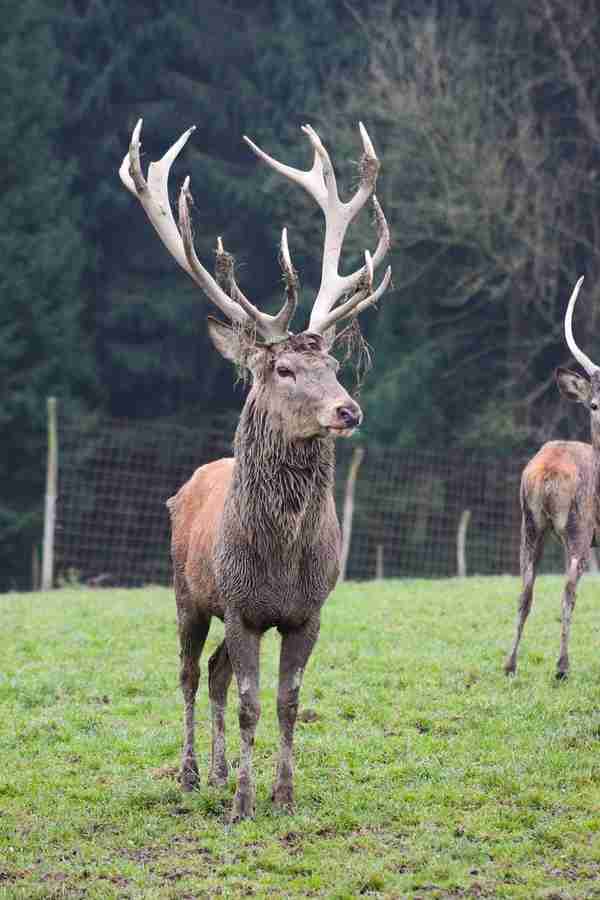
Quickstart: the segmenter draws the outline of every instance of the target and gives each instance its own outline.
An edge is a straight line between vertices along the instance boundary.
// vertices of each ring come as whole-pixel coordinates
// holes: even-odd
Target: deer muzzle
[[[324,422],[324,426],[331,435],[335,437],[349,437],[361,423],[363,418],[362,410],[358,404],[350,398],[346,398],[344,402],[334,407],[330,421]]]

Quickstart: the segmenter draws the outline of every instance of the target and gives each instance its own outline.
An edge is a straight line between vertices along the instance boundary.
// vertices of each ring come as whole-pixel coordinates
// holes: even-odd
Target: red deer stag
[[[302,675],[319,633],[321,607],[337,581],[340,552],[340,533],[333,499],[334,437],[349,436],[362,421],[362,411],[336,379],[338,364],[329,352],[338,322],[350,320],[375,303],[387,288],[391,274],[389,266],[379,286],[373,290],[373,272],[389,248],[389,228],[374,193],[379,162],[365,128],[360,124],[363,151],[358,189],[348,203],[340,200],[330,157],[312,127],[302,127],[315,152],[311,170],[303,171],[279,163],[245,138],[252,150],[271,167],[304,188],[317,203],[326,217],[321,281],[306,331],[293,335],[288,329],[297,304],[297,280],[290,258],[285,230],[282,235],[281,257],[287,296],[280,311],[272,316],[258,310],[236,284],[232,260],[219,239],[217,249],[217,282],[201,264],[194,250],[190,219],[191,195],[186,177],[179,197],[179,227],[175,222],[169,203],[167,181],[171,165],[193,129],[182,135],[159,162],[151,163],[146,181],[140,166],[140,120],[119,173],[126,187],[139,199],[158,235],[176,260],[229,320],[233,326],[209,318],[208,327],[213,343],[223,356],[251,373],[252,383],[236,432],[233,457],[202,465],[167,504],[171,516],[174,577],[181,655],[180,680],[185,706],[181,783],[184,790],[193,790],[199,779],[194,747],[194,707],[199,678],[199,660],[213,615],[224,621],[225,638],[209,660],[208,687],[212,718],[212,754],[209,783],[222,786],[229,777],[225,751],[224,717],[228,688],[235,673],[239,693],[240,763],[231,821],[253,816],[255,800],[252,767],[253,744],[259,716],[259,651],[262,633],[275,626],[281,635],[277,708],[280,731],[280,748],[272,794],[276,806],[293,808],[293,738]],[[339,274],[339,262],[346,229],[371,196],[379,241],[373,257],[365,251],[365,265],[350,275]]]
[[[585,568],[595,532],[600,524],[598,516],[598,475],[600,467],[600,369],[580,349],[573,338],[572,323],[573,309],[584,278],[580,278],[572,293],[565,317],[565,337],[572,355],[588,374],[589,379],[563,368],[558,369],[556,375],[560,391],[567,399],[581,403],[590,410],[592,445],[575,441],[552,441],[544,444],[523,470],[520,495],[522,512],[521,537],[521,574],[523,586],[519,601],[516,633],[512,649],[505,663],[505,672],[510,675],[516,673],[517,653],[525,622],[531,609],[536,571],[547,535],[551,530],[562,542],[565,553],[566,582],[563,596],[560,653],[555,677],[561,679],[567,676],[569,668],[568,650],[571,620],[575,605],[577,584]]]

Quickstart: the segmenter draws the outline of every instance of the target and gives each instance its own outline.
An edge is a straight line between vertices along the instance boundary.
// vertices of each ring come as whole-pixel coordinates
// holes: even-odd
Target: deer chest
[[[265,555],[248,546],[235,548],[224,546],[220,550],[216,576],[217,587],[224,608],[234,605],[250,627],[265,630],[271,627],[292,628],[300,626],[322,606],[336,581],[339,569],[337,544],[325,541],[309,548],[299,548],[294,552]]]

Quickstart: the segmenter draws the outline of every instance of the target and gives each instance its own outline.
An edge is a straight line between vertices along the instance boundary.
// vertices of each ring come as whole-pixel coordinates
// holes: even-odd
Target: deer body
[[[570,538],[569,531],[573,532],[573,525],[582,519],[587,523],[591,523],[595,532],[598,527],[598,478],[600,458],[589,443],[573,441],[552,441],[545,444],[524,468],[521,484],[521,505],[523,513],[529,524],[529,534],[534,530],[545,535],[550,530],[566,545]]]
[[[151,163],[145,180],[140,165],[140,121],[134,130],[129,152],[119,172],[125,185],[138,198],[167,249],[235,327],[209,318],[209,334],[220,353],[250,374],[253,382],[236,431],[233,459],[222,459],[200,468],[167,504],[171,517],[174,578],[180,646],[180,680],[185,706],[181,785],[189,791],[198,783],[198,767],[194,750],[195,700],[199,682],[199,659],[214,615],[224,621],[225,638],[210,659],[208,684],[212,721],[211,783],[222,786],[229,776],[225,750],[225,710],[229,686],[235,674],[239,694],[240,764],[231,820],[236,821],[254,813],[253,746],[259,715],[259,656],[261,636],[272,626],[282,633],[277,708],[280,731],[280,748],[272,795],[275,804],[289,809],[293,804],[293,737],[303,673],[319,633],[321,608],[339,576],[340,534],[333,498],[334,438],[349,436],[362,420],[362,411],[337,380],[338,363],[329,353],[339,321],[353,318],[377,301],[391,280],[389,267],[377,289],[373,290],[373,272],[389,248],[389,229],[374,193],[379,163],[365,128],[359,126],[363,145],[359,186],[349,202],[340,201],[331,160],[311,126],[302,127],[314,150],[313,168],[304,172],[276,162],[246,138],[253,151],[271,167],[302,186],[317,202],[326,217],[321,282],[306,331],[293,335],[288,329],[297,306],[297,277],[292,267],[285,228],[280,247],[287,297],[276,316],[260,312],[235,284],[232,259],[217,241],[217,281],[198,261],[191,236],[189,179],[185,180],[179,200],[179,226],[175,223],[169,203],[167,182],[170,166],[192,131],[186,132],[158,163]],[[379,239],[373,256],[366,250],[364,267],[347,276],[337,271],[346,228],[371,196]]]
[[[517,654],[525,623],[531,609],[536,572],[548,533],[553,532],[564,546],[566,579],[562,602],[560,650],[556,673],[557,678],[565,678],[569,670],[569,641],[572,616],[575,605],[577,584],[586,567],[595,533],[600,533],[600,371],[577,346],[572,335],[571,320],[574,306],[582,280],[581,278],[571,296],[565,320],[565,334],[571,351],[589,375],[589,380],[565,369],[557,369],[557,384],[566,398],[584,404],[590,412],[592,444],[574,441],[552,441],[545,444],[525,467],[521,481],[520,499],[522,512],[520,564],[523,587],[519,600],[516,631],[512,648],[505,662],[505,672],[510,675],[516,672]]]

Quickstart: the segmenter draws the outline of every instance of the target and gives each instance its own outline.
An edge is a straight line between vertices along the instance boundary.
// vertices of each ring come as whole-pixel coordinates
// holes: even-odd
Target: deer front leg
[[[246,627],[239,616],[226,614],[225,623],[225,636],[228,654],[237,682],[239,695],[240,759],[237,788],[230,821],[234,823],[243,819],[253,817],[255,804],[255,791],[252,766],[253,749],[256,729],[260,716],[259,689],[259,657],[261,634]]]
[[[275,779],[272,792],[272,800],[277,806],[291,811],[294,805],[293,788],[293,740],[298,708],[299,694],[304,670],[319,634],[320,621],[318,616],[311,619],[300,629],[283,633],[281,645],[277,707],[280,732],[280,748]]]

